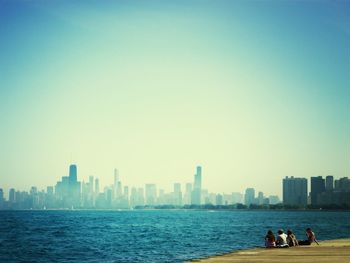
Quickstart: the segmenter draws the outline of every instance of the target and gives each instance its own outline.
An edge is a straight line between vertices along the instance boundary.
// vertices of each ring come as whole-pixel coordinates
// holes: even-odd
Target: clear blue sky
[[[86,179],[90,174],[99,177],[102,185],[111,185],[114,167],[119,169],[122,182],[130,186],[141,186],[146,183],[156,183],[169,192],[174,182],[192,182],[196,164],[203,165],[203,187],[215,192],[243,191],[247,187],[253,187],[268,194],[281,194],[281,179],[286,176],[300,176],[305,177],[333,174],[336,178],[350,175],[350,4],[346,1],[89,1],[0,1],[0,186],[7,191],[10,186],[24,191],[34,184],[42,188],[53,184],[68,172],[68,165],[74,161],[78,166],[78,179]]]

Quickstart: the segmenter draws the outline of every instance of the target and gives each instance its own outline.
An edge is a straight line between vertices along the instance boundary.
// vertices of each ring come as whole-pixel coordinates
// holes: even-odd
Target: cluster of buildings
[[[123,186],[117,169],[114,170],[114,180],[112,185],[100,189],[100,184],[99,179],[90,175],[87,182],[82,182],[78,181],[77,165],[73,164],[69,166],[69,172],[68,176],[64,176],[57,182],[55,186],[48,186],[46,190],[38,191],[37,187],[31,187],[30,192],[22,191],[17,191],[13,188],[9,190],[9,198],[6,200],[2,189],[0,189],[0,209],[70,209],[74,208],[93,209],[108,209],[112,208],[124,209],[147,206],[152,207],[156,206],[171,205],[177,207],[181,207],[187,205],[192,205],[196,206],[201,205],[231,205],[239,203],[249,205],[275,204],[279,202],[278,196],[271,196],[267,199],[261,191],[255,198],[255,190],[252,188],[248,188],[245,195],[240,193],[222,194],[211,193],[207,190],[202,188],[202,167],[197,165],[193,183],[186,183],[183,190],[181,183],[174,183],[172,192],[168,193],[161,189],[157,189],[157,184],[147,184],[143,187],[137,188],[133,187]]]
[[[88,181],[78,181],[77,165],[73,164],[69,166],[69,172],[68,176],[64,176],[57,182],[55,186],[48,186],[46,190],[38,191],[37,187],[31,187],[29,192],[10,189],[8,199],[4,199],[4,191],[0,188],[0,209],[73,209],[77,208],[88,209],[128,209],[138,207],[145,207],[168,206],[180,207],[185,206],[214,205],[218,206],[243,204],[247,207],[261,206],[263,207],[281,203],[279,196],[265,196],[263,192],[256,193],[254,188],[247,188],[244,194],[236,192],[229,194],[223,194],[211,193],[207,190],[202,188],[202,167],[197,165],[193,183],[186,183],[183,190],[181,183],[174,183],[172,192],[168,193],[161,189],[158,189],[156,184],[147,184],[143,187],[138,188],[134,187],[123,186],[117,169],[114,170],[114,180],[112,185],[100,189],[100,184],[99,179],[89,175]],[[283,179],[283,205],[294,207],[306,207],[310,205],[313,207],[320,207],[333,205],[344,206],[350,206],[350,180],[346,177],[334,180],[333,176],[328,176],[324,179],[321,175],[317,177],[311,177],[311,191],[308,193],[308,180],[305,178],[287,177]]]
[[[308,180],[304,178],[287,177],[283,179],[283,204],[292,206],[305,207],[310,204],[313,207],[341,206],[350,206],[350,180],[347,176],[336,180],[334,180],[334,176],[330,175],[325,178],[321,177],[323,176],[311,177],[310,185],[311,189],[308,193]]]

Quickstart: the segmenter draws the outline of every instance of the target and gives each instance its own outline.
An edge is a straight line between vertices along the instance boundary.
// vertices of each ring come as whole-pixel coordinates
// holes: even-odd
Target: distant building
[[[232,195],[232,204],[241,203],[242,205],[243,201],[243,194],[237,192],[233,192]]]
[[[335,180],[335,191],[342,192],[349,192],[350,190],[350,179],[348,177],[345,177],[341,178],[337,180]]]
[[[0,188],[0,209],[3,209],[5,201],[4,196],[3,190],[4,189]]]
[[[182,204],[182,197],[181,184],[179,183],[175,183],[174,185],[173,200],[173,204],[179,206],[183,205]]]
[[[280,203],[280,199],[279,198],[277,195],[270,195],[269,198],[269,204],[274,205]]]
[[[12,187],[9,191],[9,201],[11,204],[15,202],[16,201],[15,196],[15,189],[13,188]]]
[[[221,194],[217,194],[216,197],[216,205],[220,205],[219,206],[223,205],[223,196]]]
[[[202,196],[201,197],[202,187],[202,170],[201,166],[197,166],[196,173],[194,176],[194,185],[191,198],[191,204],[198,205],[200,205]]]
[[[257,203],[259,205],[263,205],[265,201],[264,198],[265,200],[263,192],[258,192]]]
[[[328,191],[333,191],[334,189],[334,177],[331,175],[327,175],[329,176],[326,176],[325,186],[325,190]]]
[[[80,207],[81,205],[81,183],[77,181],[77,165],[73,164],[69,166],[69,176],[63,176],[61,181],[57,182],[55,189],[56,196],[59,200],[59,207],[66,208],[73,208]]]
[[[95,180],[95,196],[97,197],[98,196],[100,192],[99,184],[99,180],[97,177]]]
[[[247,188],[245,192],[245,205],[249,206],[250,205],[255,203],[255,189],[253,188]]]
[[[192,183],[186,183],[186,187],[185,192],[183,203],[186,205],[187,205],[191,204],[191,200],[192,188]]]
[[[322,178],[322,176],[319,176],[315,177],[311,177],[311,205],[319,205],[320,203],[318,199],[318,197],[321,193],[325,192],[325,179]]]
[[[153,206],[155,206],[157,203],[157,192],[156,185],[154,184],[146,184],[145,187],[145,191],[146,205]]]
[[[283,202],[285,205],[302,206],[307,206],[307,179],[305,178],[296,178],[292,176],[291,178],[287,177],[283,179]]]

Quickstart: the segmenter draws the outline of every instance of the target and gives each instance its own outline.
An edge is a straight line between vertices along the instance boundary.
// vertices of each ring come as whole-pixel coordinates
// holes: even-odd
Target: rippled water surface
[[[190,259],[203,257],[249,247],[262,246],[265,234],[268,229],[276,231],[280,228],[292,228],[299,239],[304,239],[304,229],[312,226],[319,240],[350,237],[350,212],[315,212],[227,211],[149,210],[147,211],[0,211],[0,262],[16,262],[20,261],[31,262],[182,262]]]

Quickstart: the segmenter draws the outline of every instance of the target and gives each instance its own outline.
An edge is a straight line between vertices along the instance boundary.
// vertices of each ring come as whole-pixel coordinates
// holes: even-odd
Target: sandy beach
[[[282,262],[286,263],[291,262],[334,262],[341,263],[350,262],[350,238],[348,239],[343,239],[324,241],[319,242],[321,245],[313,244],[310,246],[302,246],[283,249],[271,249],[259,248],[237,251],[220,256],[216,256],[200,260],[195,260],[191,262],[241,262]]]

